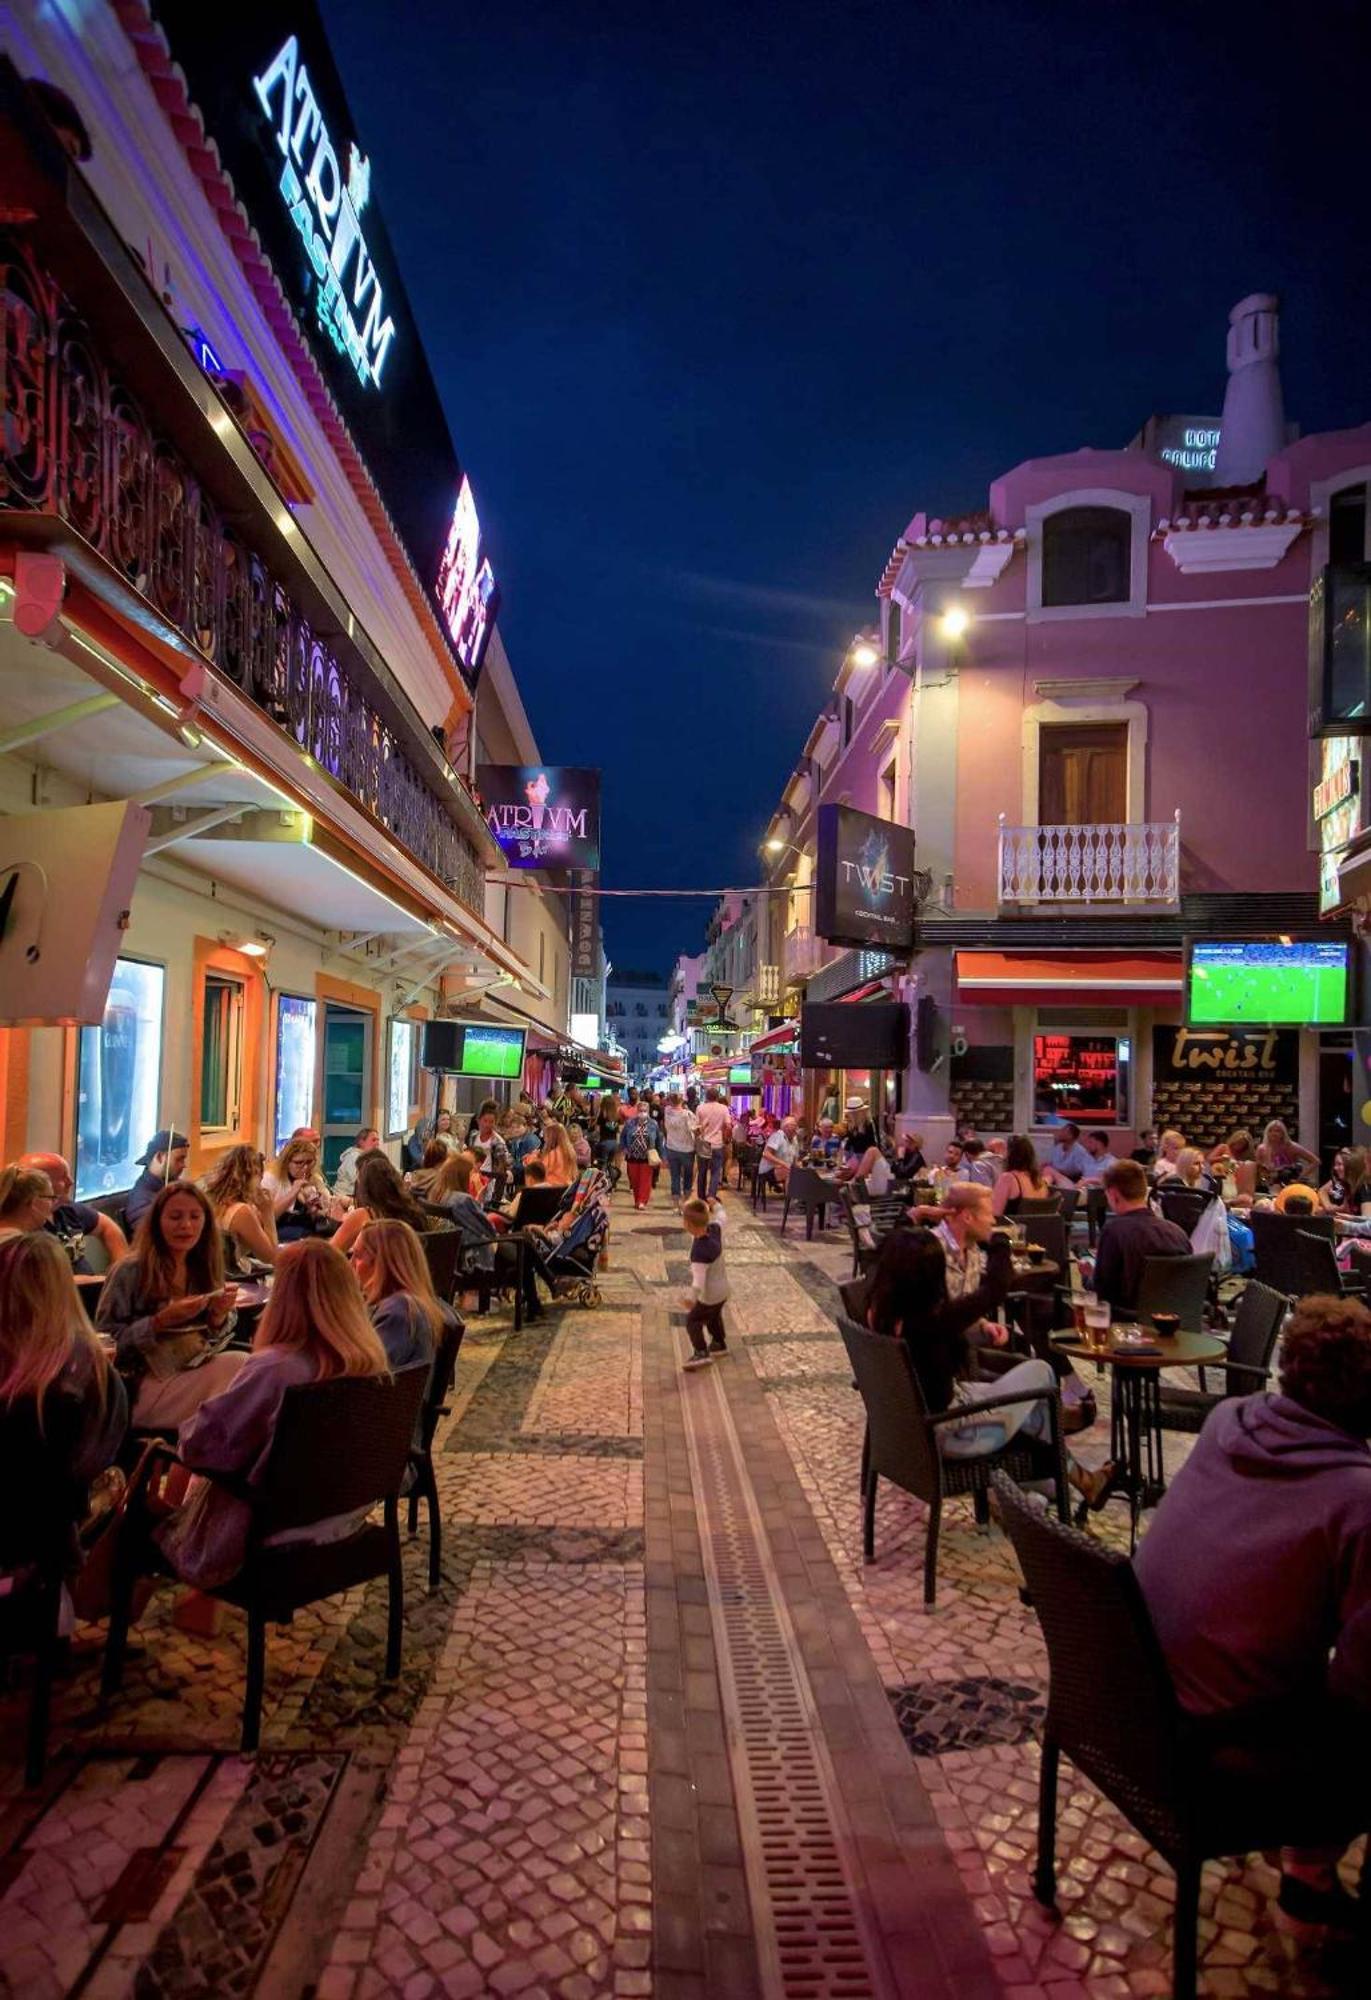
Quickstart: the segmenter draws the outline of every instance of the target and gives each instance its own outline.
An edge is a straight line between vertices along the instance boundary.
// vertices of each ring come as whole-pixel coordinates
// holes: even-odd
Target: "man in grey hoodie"
[[[1317,1295],[1301,1301],[1283,1335],[1279,1391],[1223,1401],[1210,1415],[1187,1462],[1169,1488],[1135,1557],[1135,1568],[1183,1707],[1227,1737],[1281,1754],[1302,1743],[1334,1773],[1364,1786],[1371,1771],[1371,1391],[1371,1313],[1355,1301]],[[1289,1849],[1283,1857],[1280,1907],[1296,1921],[1343,1924],[1357,1920],[1361,1909],[1336,1886],[1337,1850]],[[1371,1798],[1361,1793],[1370,1822]]]

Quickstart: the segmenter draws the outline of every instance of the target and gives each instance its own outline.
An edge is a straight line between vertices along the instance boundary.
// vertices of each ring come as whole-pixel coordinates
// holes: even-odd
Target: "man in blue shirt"
[[[1067,1122],[1062,1125],[1046,1165],[1048,1179],[1062,1181],[1074,1186],[1093,1171],[1094,1163],[1090,1154],[1081,1143],[1080,1127],[1074,1123]]]

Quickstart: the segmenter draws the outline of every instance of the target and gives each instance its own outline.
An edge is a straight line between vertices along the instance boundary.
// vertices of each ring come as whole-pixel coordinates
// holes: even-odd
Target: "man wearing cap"
[[[55,1236],[68,1252],[74,1273],[90,1275],[90,1268],[83,1252],[86,1237],[98,1237],[104,1249],[107,1263],[112,1265],[127,1252],[128,1244],[123,1232],[111,1218],[92,1206],[74,1201],[72,1176],[67,1160],[54,1153],[38,1151],[25,1154],[16,1162],[20,1169],[45,1173],[53,1189],[56,1204],[43,1230]]]
[[[188,1138],[175,1128],[168,1128],[155,1133],[138,1162],[145,1169],[128,1194],[125,1211],[125,1222],[130,1233],[136,1230],[143,1216],[150,1208],[163,1186],[181,1178],[186,1168],[189,1149]]]

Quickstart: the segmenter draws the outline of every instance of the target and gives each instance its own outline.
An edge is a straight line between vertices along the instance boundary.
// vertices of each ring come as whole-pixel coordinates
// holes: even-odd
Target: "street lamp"
[[[879,664],[883,656],[879,648],[869,637],[858,634],[849,650],[848,657],[854,667],[864,670]]]

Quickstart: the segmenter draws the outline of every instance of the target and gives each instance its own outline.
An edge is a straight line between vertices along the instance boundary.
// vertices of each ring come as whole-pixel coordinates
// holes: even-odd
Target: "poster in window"
[[[139,1175],[138,1157],[159,1125],[165,969],[161,966],[120,958],[116,964],[101,1025],[81,1028],[78,1075],[75,1176],[77,1197],[88,1198],[129,1188]]]
[[[387,1074],[387,1138],[402,1136],[407,1131],[411,1104],[417,1030],[415,1022],[407,1019],[392,1018],[390,1024],[390,1038]]]
[[[277,1155],[294,1130],[312,1125],[316,1066],[316,1001],[299,996],[280,994],[277,1001],[276,1041],[275,1045],[274,1148]]]

